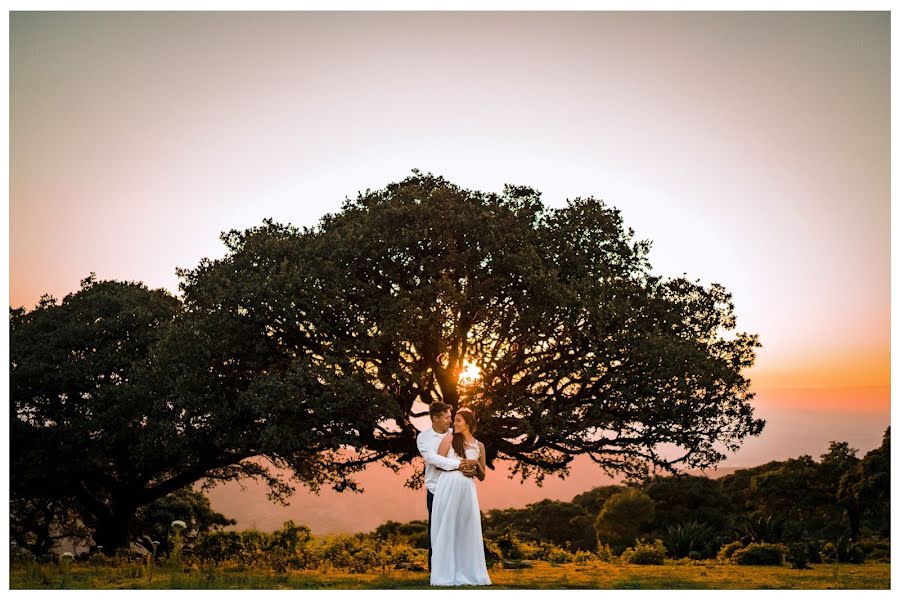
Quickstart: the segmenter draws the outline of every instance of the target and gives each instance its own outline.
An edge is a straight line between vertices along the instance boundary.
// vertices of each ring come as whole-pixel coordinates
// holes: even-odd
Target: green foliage
[[[788,552],[787,559],[793,569],[810,569],[809,544],[804,542],[795,542],[788,545]]]
[[[821,554],[824,562],[835,563],[833,562],[860,564],[864,562],[865,558],[865,553],[862,547],[845,536],[840,536],[834,541],[828,541],[822,546]]]
[[[516,534],[508,531],[503,534],[493,540],[503,559],[521,559],[525,558],[525,550],[521,541]]]
[[[884,434],[881,446],[872,450],[861,460],[842,472],[838,470],[834,477],[840,476],[837,492],[837,499],[846,508],[850,523],[850,536],[854,539],[858,539],[862,527],[865,521],[881,535],[889,536],[890,532],[890,426]]]
[[[556,547],[552,547],[547,555],[547,560],[555,564],[560,564],[573,562],[576,560],[576,556],[572,553],[562,548]]]
[[[286,521],[281,529],[271,533],[250,529],[239,532],[231,531],[211,531],[199,534],[193,548],[193,557],[200,562],[209,561],[215,564],[232,563],[271,568],[279,572],[291,569],[307,569],[316,568],[321,562],[321,551],[313,541],[309,528],[303,525],[297,525],[292,521]]]
[[[499,535],[508,530],[515,532],[522,539],[542,540],[559,546],[570,544],[580,547],[585,537],[585,524],[590,528],[591,517],[581,506],[574,503],[551,500],[543,500],[520,509],[492,510],[487,512],[483,519],[483,528],[485,536],[492,537]]]
[[[610,545],[605,544],[601,544],[597,546],[596,555],[599,561],[608,563],[612,562],[616,559],[616,555]]]
[[[14,495],[10,498],[9,509],[10,539],[19,549],[37,556],[48,555],[59,540],[68,539],[80,545],[89,545],[91,541],[91,531],[83,525],[74,507],[76,503],[73,498],[55,498],[44,495],[40,497],[18,497]]]
[[[696,521],[707,525],[711,530],[709,535],[728,532],[728,514],[731,508],[729,499],[722,491],[719,481],[711,478],[684,475],[679,477],[658,477],[645,483],[643,489],[654,501],[655,517],[650,529],[659,537],[663,537],[667,529],[675,524],[682,524]]]
[[[636,488],[629,488],[608,498],[594,523],[598,544],[609,544],[620,551],[634,543],[643,526],[652,522],[654,517],[654,502],[648,495]]]
[[[806,548],[806,554],[810,563],[813,564],[821,564],[823,561],[821,552],[824,542],[817,540],[805,540]]]
[[[713,529],[709,525],[695,521],[685,522],[667,528],[663,538],[666,546],[671,555],[676,558],[686,557],[693,552],[703,555],[712,554],[711,549],[714,533]]]
[[[785,557],[788,553],[788,549],[783,544],[756,543],[752,543],[745,547],[734,551],[731,557],[732,561],[739,565],[782,565]]]
[[[33,311],[13,310],[10,317],[10,442],[15,451],[11,454],[10,497],[23,501],[63,501],[62,511],[74,510],[82,524],[93,530],[95,541],[110,553],[128,541],[122,530],[139,504],[134,497],[148,480],[140,480],[138,489],[128,489],[137,469],[150,471],[151,457],[138,450],[151,408],[148,397],[134,387],[134,382],[147,367],[151,348],[157,343],[178,309],[179,301],[163,290],[149,290],[141,284],[97,280],[93,275],[82,282],[80,291],[66,296],[60,304],[46,295]],[[154,445],[160,447],[159,438],[154,436]]]
[[[734,529],[741,537],[742,541],[746,544],[755,543],[777,543],[782,541],[785,521],[770,514],[765,516],[757,517],[739,517],[739,523]]]
[[[483,540],[486,563],[490,566],[498,561],[502,559],[502,552],[494,540],[489,539],[485,537]]]
[[[610,485],[596,487],[577,495],[573,498],[572,503],[581,506],[588,515],[597,515],[602,509],[607,500],[614,495],[627,490],[628,487],[621,485]]]
[[[337,535],[330,538],[325,542],[322,553],[324,559],[333,567],[339,569],[344,569],[352,573],[364,573],[373,569],[383,570],[391,561],[391,555],[386,546],[373,537],[363,534],[355,534],[351,535]],[[412,547],[408,551],[413,552]]]
[[[374,531],[372,535],[380,539],[393,542],[402,542],[416,548],[426,549],[429,547],[428,524],[426,520],[418,520],[405,523],[401,523],[389,521],[381,525]]]
[[[479,438],[485,442],[490,467],[498,457],[512,459],[522,478],[564,472],[574,455],[590,453],[605,469],[638,476],[646,473],[642,450],[670,442],[690,450],[687,460],[663,465],[671,468],[708,466],[724,458],[712,442],[736,447],[745,437],[760,434],[764,422],[754,418],[748,381],[741,372],[754,363],[758,339],[750,334],[723,335],[735,328],[734,305],[723,286],[704,287],[685,278],[667,279],[650,275],[649,242],[635,240],[618,211],[595,199],[574,199],[563,208],[545,208],[536,189],[509,185],[499,194],[464,189],[440,177],[415,171],[410,177],[346,201],[339,212],[324,217],[314,228],[301,230],[267,221],[260,227],[224,234],[228,256],[183,272],[185,300],[200,328],[227,335],[220,358],[235,357],[226,370],[239,369],[251,377],[270,363],[282,367],[299,356],[295,376],[314,371],[327,388],[344,384],[345,414],[355,416],[353,447],[362,451],[363,461],[406,460],[415,455],[413,414],[415,400],[439,397],[455,406],[464,401],[482,417]],[[260,399],[278,391],[285,399],[305,384],[287,380],[259,389]],[[482,374],[475,386],[459,386],[460,368],[466,360],[477,363]],[[649,402],[615,400],[632,397],[637,385]],[[391,419],[400,430],[378,430],[376,424]],[[616,436],[595,437],[596,429],[614,430]]]
[[[742,541],[738,540],[729,543],[721,547],[717,555],[717,559],[725,561],[730,560],[735,552],[745,547],[745,545]]]
[[[651,541],[641,539],[634,546],[626,549],[621,556],[622,561],[626,563],[640,565],[663,565],[666,557],[666,549],[662,540],[656,539]]]
[[[194,545],[194,555],[201,561],[211,561],[218,564],[230,559],[244,560],[244,547],[241,533],[234,531],[211,531],[199,535]]]
[[[861,540],[858,545],[863,551],[867,561],[886,562],[890,561],[890,539],[873,539]]]
[[[177,519],[186,522],[186,529],[181,533],[186,543],[193,543],[199,534],[236,524],[235,520],[228,518],[212,509],[209,499],[201,492],[188,488],[183,488],[138,509],[131,529],[137,541],[150,553],[154,552],[154,541],[160,542],[156,552],[167,555],[171,549],[168,540],[171,523]]]

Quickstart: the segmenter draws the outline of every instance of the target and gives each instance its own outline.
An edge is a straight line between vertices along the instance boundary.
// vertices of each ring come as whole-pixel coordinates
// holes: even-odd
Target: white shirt
[[[434,494],[440,474],[444,471],[459,469],[460,459],[445,457],[438,454],[438,450],[441,442],[447,433],[452,433],[452,428],[444,433],[437,433],[432,427],[419,433],[417,437],[417,447],[425,462],[425,488]]]

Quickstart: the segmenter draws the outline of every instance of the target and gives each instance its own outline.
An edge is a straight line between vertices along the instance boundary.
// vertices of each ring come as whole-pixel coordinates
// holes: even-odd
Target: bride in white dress
[[[431,544],[433,551],[430,583],[434,586],[491,585],[485,561],[481,523],[481,515],[474,480],[458,470],[444,471],[439,478],[433,501],[432,511]],[[469,408],[460,408],[454,419],[454,434],[448,434],[442,441],[437,453],[445,456],[478,460],[476,476],[483,481],[485,476],[485,446],[474,438],[475,416]]]

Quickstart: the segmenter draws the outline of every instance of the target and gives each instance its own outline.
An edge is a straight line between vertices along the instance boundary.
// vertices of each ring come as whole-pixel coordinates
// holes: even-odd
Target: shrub
[[[851,542],[848,538],[841,536],[834,542],[829,542],[824,545],[821,552],[824,561],[833,563],[837,562],[859,564],[863,563],[865,558],[865,554],[862,548],[857,543]]]
[[[525,558],[525,549],[522,542],[517,535],[507,530],[504,534],[495,539],[496,546],[504,559],[521,559]]]
[[[720,560],[726,561],[731,559],[734,553],[738,550],[743,548],[744,544],[740,540],[736,540],[725,545],[718,551],[717,558]]]
[[[269,540],[269,548],[283,548],[291,552],[295,552],[302,546],[309,543],[312,539],[311,530],[305,525],[297,525],[292,521],[289,520],[284,523],[281,529],[272,533]]]
[[[420,567],[424,570],[427,566],[427,550],[414,547],[405,542],[399,542],[387,545],[384,549],[387,557],[387,565],[395,567],[402,564],[415,565]]]
[[[581,550],[577,550],[574,555],[574,562],[577,564],[581,564],[588,563],[596,559],[597,555],[591,552]]]
[[[596,556],[600,561],[609,563],[614,561],[616,557],[612,549],[609,545],[605,544],[599,544],[596,552]]]
[[[824,544],[821,540],[815,541],[811,540],[806,542],[807,550],[807,556],[810,563],[818,564],[822,564],[822,558],[821,551]]]
[[[289,569],[314,569],[321,563],[320,549],[312,541],[312,537],[308,527],[287,521],[282,528],[270,534],[256,530],[246,530],[242,532],[226,531],[214,531],[201,533],[195,542],[193,552],[196,559],[202,562],[209,561],[217,565],[229,561],[255,566],[272,568],[276,573],[282,573]]]
[[[751,543],[746,547],[735,551],[732,555],[732,560],[739,565],[781,565],[787,552],[787,548],[780,544],[756,543]]]
[[[635,546],[629,548],[624,551],[621,557],[623,561],[631,564],[644,565],[663,565],[666,555],[665,544],[660,540],[656,539],[651,542],[644,540],[638,540]]]
[[[254,529],[240,531],[241,545],[241,553],[240,558],[243,563],[247,565],[264,565],[267,561],[266,551],[270,543],[270,536],[268,533]]]
[[[322,551],[322,557],[334,567],[340,569],[345,569],[352,573],[362,573],[375,569],[383,569],[390,564],[390,557],[387,550],[389,546],[380,541],[364,534],[353,534],[351,535],[338,535],[331,538],[326,542]]]
[[[773,543],[782,541],[784,533],[785,521],[770,514],[769,515],[752,517],[745,516],[741,517],[735,530],[745,543]]]
[[[866,560],[881,562],[890,562],[890,540],[880,539],[868,539],[859,542],[858,546],[863,550]]]
[[[485,538],[483,540],[486,562],[489,566],[495,563],[502,558],[502,554],[498,546],[495,541]]]
[[[199,534],[194,546],[194,554],[200,561],[211,561],[216,564],[232,559],[239,560],[243,555],[243,546],[242,539],[239,533],[234,531],[211,531]]]
[[[594,527],[598,544],[611,544],[617,551],[634,544],[642,527],[652,522],[655,515],[655,503],[652,498],[638,488],[628,488],[623,491],[613,495],[607,499],[595,520]]]
[[[548,560],[552,563],[557,564],[570,563],[575,561],[575,556],[570,552],[562,548],[556,547],[551,547],[548,556]]]
[[[519,541],[518,551],[523,559],[530,560],[549,560],[550,551],[552,550],[553,546],[544,542],[537,542]]]
[[[792,568],[797,569],[807,569],[811,568],[809,559],[808,544],[804,542],[798,542],[788,545],[789,550],[787,558],[790,563]]]
[[[689,522],[667,527],[664,537],[665,544],[670,553],[677,558],[688,556],[692,552],[702,552],[706,549],[713,536],[714,532],[710,526],[696,521]]]

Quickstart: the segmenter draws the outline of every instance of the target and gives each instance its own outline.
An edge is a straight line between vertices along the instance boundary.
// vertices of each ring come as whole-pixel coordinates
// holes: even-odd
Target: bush
[[[427,567],[427,550],[414,547],[405,542],[398,542],[387,545],[384,549],[386,556],[386,564],[390,567],[397,567],[403,565],[413,565],[425,570]]]
[[[653,521],[655,514],[655,503],[653,499],[641,490],[636,488],[627,488],[623,491],[615,494],[607,499],[594,522],[594,527],[598,545],[605,544],[610,544],[618,551],[634,544],[642,528]]]
[[[599,544],[596,551],[596,556],[600,561],[609,563],[614,561],[616,557],[612,549],[609,545],[605,544]]]
[[[392,546],[365,534],[336,535],[325,542],[322,552],[322,557],[334,567],[340,569],[345,569],[352,573],[364,573],[371,570],[379,569],[383,570],[392,565],[392,558],[389,550]]]
[[[484,538],[483,541],[486,562],[488,566],[493,564],[502,559],[502,554],[498,546],[494,540]]]
[[[427,521],[418,520],[405,523],[401,523],[392,521],[388,521],[380,526],[373,532],[373,536],[383,540],[394,542],[404,542],[414,547],[426,549],[429,547],[429,542]]]
[[[519,539],[517,535],[507,530],[504,534],[496,538],[494,541],[503,558],[516,560],[525,558],[525,552],[526,548],[523,547],[523,542]]]
[[[858,564],[864,563],[865,554],[862,548],[856,543],[852,542],[847,538],[842,536],[835,542],[829,542],[824,545],[821,552],[824,561],[832,563],[835,562]]]
[[[717,555],[717,559],[725,561],[730,560],[736,551],[743,548],[744,544],[740,540],[736,540],[725,545],[721,547]]]
[[[291,521],[286,521],[282,528],[270,534],[256,530],[246,530],[242,532],[228,531],[213,531],[201,533],[194,544],[193,553],[195,558],[201,562],[210,561],[216,565],[230,561],[247,565],[272,568],[276,573],[282,573],[289,569],[314,569],[321,563],[320,551],[313,542],[309,527],[295,524]]]
[[[664,537],[665,544],[670,553],[677,558],[686,557],[692,552],[701,553],[706,551],[715,531],[709,525],[695,521],[667,527]]]
[[[518,551],[523,559],[530,560],[542,560],[547,561],[553,546],[544,542],[536,542],[520,541],[518,547]]]
[[[787,548],[780,544],[756,543],[751,543],[746,547],[735,551],[732,555],[732,560],[739,565],[779,565],[783,564],[785,555],[787,554]]]
[[[807,556],[810,563],[821,564],[822,560],[821,551],[824,544],[821,540],[815,541],[810,540],[810,541],[805,542],[807,547]]]
[[[557,547],[552,547],[549,552],[548,559],[551,563],[557,564],[570,563],[575,561],[575,555],[565,549]]]
[[[211,561],[216,565],[230,559],[239,560],[243,555],[243,546],[242,539],[239,533],[234,531],[212,531],[199,534],[194,546],[194,554],[200,561]]]
[[[867,560],[875,562],[890,562],[890,539],[868,539],[860,541],[858,545],[864,553]]]
[[[577,564],[583,564],[591,562],[598,558],[597,555],[591,552],[581,550],[577,550],[574,555],[574,562]]]
[[[638,540],[635,546],[629,548],[624,551],[621,557],[623,561],[631,564],[642,565],[663,565],[666,555],[666,551],[664,543],[660,540],[656,539],[651,542],[644,540]]]
[[[797,542],[789,545],[789,550],[787,558],[790,563],[792,568],[797,569],[811,569],[810,564],[808,548],[808,544],[805,542]]]

